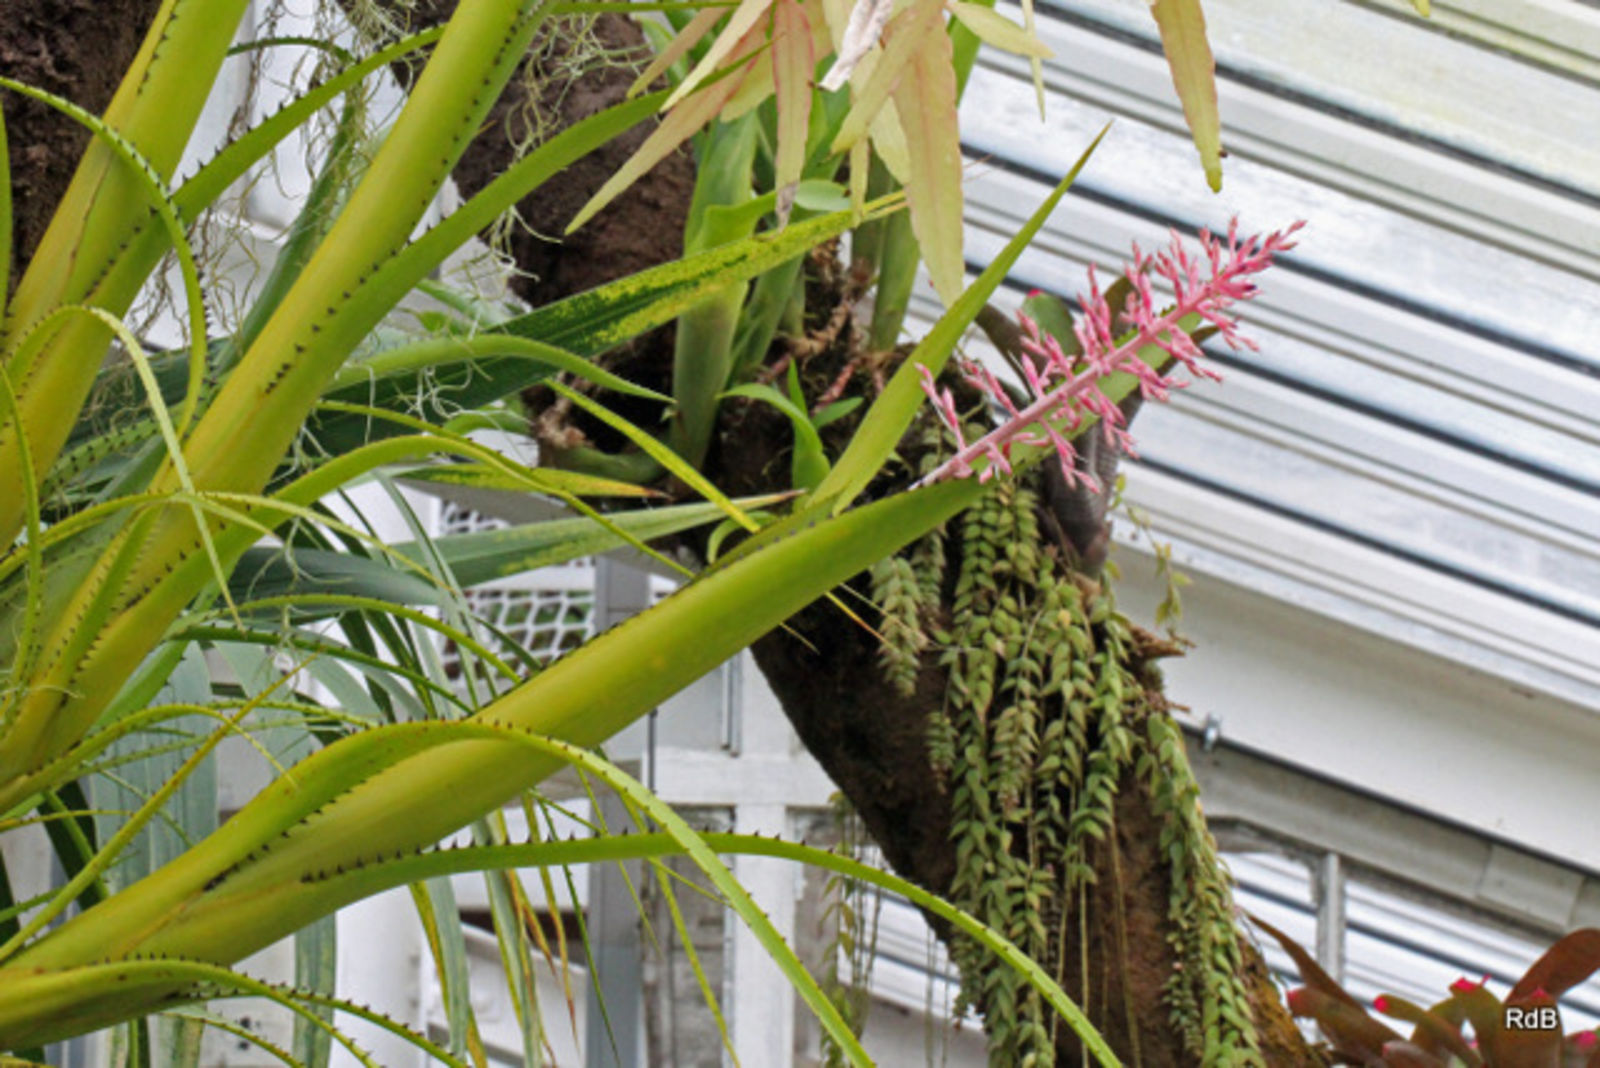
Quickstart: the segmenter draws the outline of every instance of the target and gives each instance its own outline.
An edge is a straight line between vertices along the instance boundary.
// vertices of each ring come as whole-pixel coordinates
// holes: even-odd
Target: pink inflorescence
[[[1202,255],[1192,256],[1175,232],[1169,248],[1148,256],[1135,245],[1126,274],[1133,288],[1121,314],[1132,332],[1118,345],[1111,309],[1090,266],[1088,297],[1079,300],[1084,310],[1074,329],[1083,355],[1071,357],[1027,315],[1018,315],[1025,336],[1020,364],[1031,401],[1019,409],[991,371],[973,361],[961,361],[961,372],[972,385],[1006,409],[1006,422],[972,443],[965,442],[953,394],[937,387],[927,367],[920,367],[923,388],[958,441],[957,453],[921,481],[925,484],[976,473],[987,481],[998,469],[1009,473],[1014,446],[1053,446],[1069,485],[1080,480],[1093,487],[1093,478],[1076,467],[1076,449],[1063,432],[1071,433],[1088,417],[1096,417],[1107,440],[1124,452],[1133,452],[1122,413],[1100,386],[1105,376],[1119,371],[1134,375],[1144,398],[1160,400],[1185,383],[1148,365],[1138,355],[1145,346],[1156,345],[1193,375],[1214,379],[1221,377],[1199,362],[1202,352],[1178,324],[1194,315],[1232,347],[1256,347],[1240,333],[1230,306],[1255,295],[1257,289],[1249,277],[1266,269],[1277,253],[1294,248],[1292,237],[1303,225],[1302,221],[1272,235],[1241,238],[1234,219],[1224,242],[1203,229],[1199,236]],[[1153,278],[1164,280],[1175,298],[1165,313],[1153,289]]]

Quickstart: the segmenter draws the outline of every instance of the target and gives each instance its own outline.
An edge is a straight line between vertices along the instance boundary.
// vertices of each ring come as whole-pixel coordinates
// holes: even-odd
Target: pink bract
[[[974,474],[986,481],[997,470],[1009,472],[1014,446],[1049,444],[1056,451],[1065,480],[1095,486],[1091,477],[1076,467],[1077,449],[1063,433],[1076,429],[1087,415],[1096,418],[1106,439],[1127,454],[1134,450],[1118,405],[1101,390],[1104,376],[1119,372],[1134,375],[1144,398],[1160,400],[1185,383],[1148,365],[1138,354],[1147,346],[1156,345],[1171,358],[1172,371],[1181,366],[1194,376],[1216,379],[1221,376],[1199,362],[1203,353],[1179,324],[1194,315],[1233,348],[1256,348],[1240,331],[1231,307],[1257,293],[1250,277],[1268,268],[1277,254],[1295,247],[1292,238],[1303,222],[1265,236],[1240,237],[1235,219],[1224,241],[1203,230],[1199,234],[1200,255],[1192,255],[1175,231],[1167,249],[1146,255],[1135,244],[1126,275],[1133,289],[1120,315],[1129,326],[1118,344],[1112,313],[1090,266],[1088,296],[1080,299],[1083,312],[1074,328],[1083,355],[1071,357],[1027,315],[1018,315],[1024,335],[1021,365],[1030,402],[1020,410],[990,370],[970,360],[959,365],[965,379],[1007,412],[1006,422],[972,443],[965,442],[952,393],[938,388],[926,367],[920,368],[923,388],[958,441],[955,455],[920,481],[924,484]],[[1162,279],[1173,292],[1174,302],[1162,313],[1152,279]]]

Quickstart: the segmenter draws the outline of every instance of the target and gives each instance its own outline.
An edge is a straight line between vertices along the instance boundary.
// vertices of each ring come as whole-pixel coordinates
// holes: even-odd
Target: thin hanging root
[[[826,391],[818,399],[813,411],[819,411],[842,396],[851,378],[859,371],[864,370],[868,373],[876,394],[882,394],[886,386],[885,369],[902,355],[898,350],[875,351],[858,354],[849,361]]]
[[[818,399],[815,408],[820,409],[832,403],[840,397],[860,366],[867,358],[867,354],[861,354],[851,358],[845,365],[830,385]]]

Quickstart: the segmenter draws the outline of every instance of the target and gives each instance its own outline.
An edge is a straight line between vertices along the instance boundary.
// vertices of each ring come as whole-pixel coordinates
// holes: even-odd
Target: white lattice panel
[[[595,563],[591,557],[581,557],[568,563],[498,579],[467,589],[466,599],[474,615],[547,663],[576,648],[595,633]],[[479,513],[453,502],[444,502],[439,531],[443,535],[463,534],[506,528],[506,521]],[[656,603],[672,592],[674,584],[663,577],[651,576],[651,603]],[[452,674],[460,670],[459,651],[450,645],[445,652],[445,661]]]
[[[570,563],[497,580],[464,591],[473,615],[546,664],[585,642],[594,632],[594,562],[584,558]],[[441,518],[441,534],[465,534],[508,527],[505,521],[483,515],[446,501]],[[460,651],[452,644],[444,650],[444,661],[454,677],[461,671]]]

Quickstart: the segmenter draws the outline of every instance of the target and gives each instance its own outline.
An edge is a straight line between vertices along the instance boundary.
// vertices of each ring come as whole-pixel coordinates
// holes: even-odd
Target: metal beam
[[[1349,788],[1223,741],[1207,752],[1198,743],[1198,730],[1193,730],[1191,758],[1210,825],[1224,849],[1251,851],[1267,845],[1301,855],[1317,864],[1323,889],[1319,903],[1318,945],[1323,964],[1340,959],[1337,949],[1328,943],[1344,895],[1328,890],[1353,871],[1376,876],[1387,885],[1425,890],[1428,896],[1471,907],[1536,935],[1557,935],[1575,927],[1600,925],[1600,873],[1557,862],[1474,831]]]

